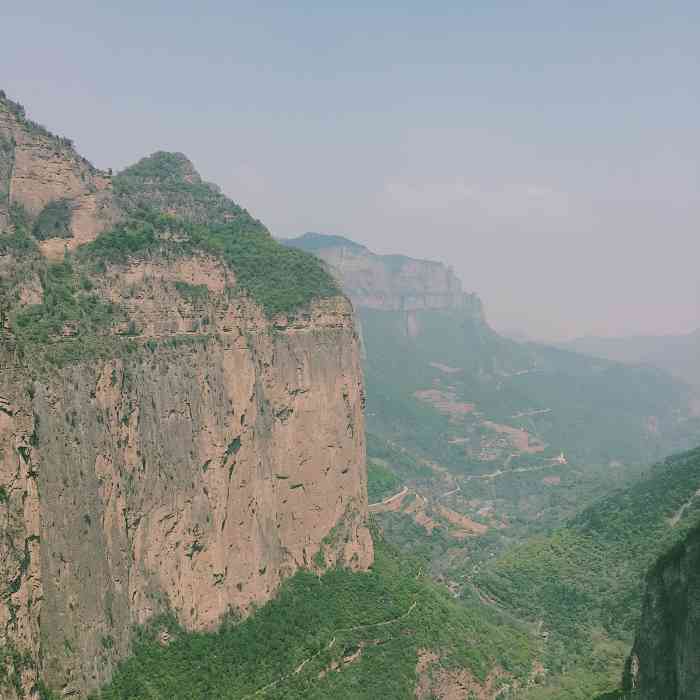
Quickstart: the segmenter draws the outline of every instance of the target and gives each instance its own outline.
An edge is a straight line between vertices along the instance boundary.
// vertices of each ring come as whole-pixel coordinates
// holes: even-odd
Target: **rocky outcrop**
[[[65,248],[72,249],[93,239],[117,220],[119,215],[111,195],[111,178],[77,154],[70,141],[56,136],[26,118],[23,108],[5,97],[3,93],[0,97],[0,227],[7,225],[11,207],[17,208],[36,226],[46,208],[62,204],[68,212],[65,231],[55,237],[50,229],[39,235],[44,253],[52,257],[61,257]]]
[[[630,657],[627,661],[623,684],[627,692],[634,691],[632,697],[647,700],[690,700],[700,697],[700,587],[700,526],[696,526],[685,539],[660,558],[647,575],[641,622]]]
[[[478,316],[482,315],[481,302],[475,294],[464,294],[461,282],[452,269],[439,262],[416,259],[400,255],[376,255],[367,248],[342,237],[308,233],[298,238],[285,240],[283,244],[312,252],[328,264],[344,290],[351,298],[356,307],[380,310],[409,312],[423,310],[468,309]]]
[[[166,612],[189,630],[212,629],[228,614],[243,614],[272,597],[284,579],[302,567],[318,570],[334,564],[365,570],[372,562],[372,542],[365,522],[367,513],[363,391],[358,338],[349,301],[341,295],[320,299],[290,314],[271,316],[238,288],[234,271],[222,260],[200,251],[167,256],[155,251],[95,269],[84,263],[79,272],[85,303],[107,303],[119,311],[99,338],[103,350],[92,358],[46,367],[25,350],[19,354],[12,320],[16,311],[41,301],[43,289],[34,271],[16,279],[7,272],[23,267],[12,252],[0,258],[12,300],[0,334],[0,698],[35,697],[41,682],[65,696],[82,697],[108,679],[116,663],[130,652],[133,627]],[[39,127],[28,127],[15,108],[3,109],[3,129],[12,128],[15,162],[10,179],[11,202],[19,202],[34,221],[56,197],[74,204],[70,247],[91,239],[111,219],[126,215],[112,194],[109,181]],[[90,197],[105,204],[90,230],[74,228],[75,218]],[[69,321],[41,352],[80,342],[80,330]]]

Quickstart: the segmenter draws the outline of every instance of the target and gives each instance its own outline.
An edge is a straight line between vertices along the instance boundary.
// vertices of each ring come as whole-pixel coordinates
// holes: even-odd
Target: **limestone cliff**
[[[645,700],[690,700],[700,697],[700,577],[700,526],[696,526],[685,539],[660,558],[647,575],[641,622],[625,672],[624,685],[627,691],[634,691],[633,697]]]
[[[0,93],[0,228],[8,223],[14,210],[15,216],[26,216],[33,222],[34,234],[39,239],[44,253],[52,257],[60,257],[66,247],[71,250],[83,243],[94,239],[98,233],[110,226],[119,217],[111,196],[111,181],[109,175],[96,169],[76,152],[70,140],[53,135],[44,128],[28,119],[22,106],[6,98],[4,93]]]
[[[300,237],[283,241],[287,245],[312,252],[328,264],[356,307],[390,311],[406,311],[460,309],[471,309],[475,315],[482,315],[481,302],[475,294],[464,294],[461,282],[452,269],[439,262],[416,259],[401,255],[377,255],[365,247],[342,237],[308,233]]]
[[[0,317],[0,698],[35,697],[42,683],[66,696],[82,697],[108,679],[116,663],[129,653],[133,626],[168,612],[189,629],[212,629],[225,615],[242,613],[272,597],[283,579],[301,567],[320,569],[335,563],[363,570],[372,563],[372,544],[366,525],[364,399],[357,337],[350,302],[327,286],[309,302],[280,314],[261,303],[260,281],[213,245],[197,247],[203,234],[171,220],[162,231],[145,222],[130,228],[131,209],[109,179],[75,154],[70,144],[26,120],[20,107],[0,99],[0,133],[7,148],[0,151],[0,196],[5,192],[0,245],[0,285],[4,291]],[[201,198],[164,201],[155,186],[144,203],[203,223],[220,215],[205,216]],[[220,236],[252,231],[254,219],[227,199],[226,209],[237,219]],[[69,218],[52,215],[42,228],[42,212],[56,201],[68,203]],[[274,244],[262,229],[253,240],[263,261]],[[47,263],[46,254],[62,259],[65,246],[74,252],[61,263]],[[319,265],[297,257],[286,264]],[[116,221],[128,222],[100,237]],[[149,244],[136,250],[134,240]]]

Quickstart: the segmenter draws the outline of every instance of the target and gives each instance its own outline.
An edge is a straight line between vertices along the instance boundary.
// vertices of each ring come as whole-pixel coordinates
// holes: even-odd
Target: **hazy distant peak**
[[[405,310],[470,308],[475,317],[482,318],[481,302],[476,295],[464,295],[461,282],[450,267],[439,262],[417,259],[402,255],[377,255],[366,247],[341,236],[309,232],[297,238],[281,240],[283,244],[313,253],[325,261],[342,287],[357,307],[385,310]]]
[[[442,267],[449,270],[447,265],[439,261],[411,257],[403,254],[378,254],[363,245],[349,239],[344,236],[312,232],[308,232],[298,237],[286,239],[280,241],[285,245],[316,253],[320,251],[332,249],[343,249],[348,250],[355,254],[371,256],[386,265],[398,271],[405,264],[416,263]]]

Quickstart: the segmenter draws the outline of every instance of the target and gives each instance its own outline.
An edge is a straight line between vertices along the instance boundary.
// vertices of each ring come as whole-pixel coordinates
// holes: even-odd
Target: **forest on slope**
[[[547,635],[545,664],[552,674],[562,674],[550,690],[532,694],[533,698],[587,698],[586,690],[600,692],[619,687],[623,661],[639,623],[645,574],[660,554],[682,540],[688,531],[700,522],[700,448],[668,458],[651,468],[642,480],[630,487],[619,490],[597,502],[551,533],[515,546],[484,566],[475,566],[469,577],[471,586],[520,618],[538,623]]]
[[[446,591],[429,580],[418,561],[400,555],[375,532],[375,563],[368,573],[353,573],[339,568],[319,576],[302,571],[284,583],[279,596],[242,622],[232,619],[214,633],[187,633],[166,619],[155,620],[139,633],[133,656],[120,666],[110,684],[93,697],[98,700],[135,700],[147,697],[192,698],[330,698],[359,699],[429,697],[415,690],[427,682],[428,671],[470,683],[475,694],[526,687],[534,682],[539,641],[529,630],[502,613],[473,603],[456,602]],[[420,658],[433,659],[434,669],[418,664]]]

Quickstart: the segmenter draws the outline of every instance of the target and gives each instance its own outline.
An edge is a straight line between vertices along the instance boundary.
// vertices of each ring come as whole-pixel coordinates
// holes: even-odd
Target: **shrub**
[[[32,234],[38,240],[45,240],[51,238],[71,238],[73,234],[70,226],[73,208],[70,200],[64,198],[53,201],[46,205],[37,218],[32,228]]]

